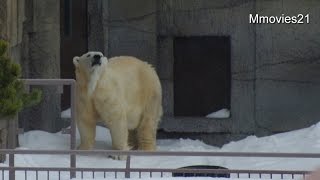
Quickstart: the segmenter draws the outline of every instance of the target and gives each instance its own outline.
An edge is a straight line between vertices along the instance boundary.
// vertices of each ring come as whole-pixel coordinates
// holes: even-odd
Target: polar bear
[[[149,64],[131,56],[119,56],[108,59],[100,52],[89,52],[79,57],[74,57],[73,61],[75,68],[77,92],[77,124],[80,134],[81,142],[77,149],[88,150],[93,148],[95,140],[95,133],[96,123],[99,119],[109,128],[112,140],[112,148],[115,150],[124,150],[137,149],[141,150],[152,151],[156,149],[156,135],[157,127],[162,115],[162,93],[160,81],[154,69]]]

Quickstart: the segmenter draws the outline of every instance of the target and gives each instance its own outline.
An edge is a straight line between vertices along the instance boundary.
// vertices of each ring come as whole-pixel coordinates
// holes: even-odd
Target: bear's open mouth
[[[93,56],[93,61],[91,65],[91,66],[100,65],[101,65],[101,58],[102,56],[97,54]]]
[[[91,65],[92,66],[99,65],[100,67],[101,63],[101,60],[99,59],[94,59]]]

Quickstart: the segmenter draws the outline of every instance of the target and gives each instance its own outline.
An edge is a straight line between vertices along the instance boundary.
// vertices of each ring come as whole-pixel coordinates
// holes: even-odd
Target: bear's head
[[[79,57],[77,56],[73,58],[73,63],[75,67],[75,71],[77,83],[78,83],[87,89],[89,97],[91,95],[95,89],[98,80],[99,80],[101,72],[103,68],[107,63],[108,59],[100,52],[95,52],[91,51],[93,52],[88,52]]]

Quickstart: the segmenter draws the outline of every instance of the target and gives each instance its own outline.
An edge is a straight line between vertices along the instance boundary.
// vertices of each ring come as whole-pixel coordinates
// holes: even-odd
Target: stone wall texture
[[[163,103],[165,115],[160,126],[166,136],[179,136],[178,132],[184,132],[184,135],[197,138],[201,132],[208,133],[203,135],[205,140],[213,144],[223,144],[224,142],[254,134],[261,136],[306,127],[317,122],[320,116],[320,94],[320,73],[319,69],[320,53],[320,1],[316,0],[301,1],[295,0],[173,0],[88,0],[88,44],[89,50],[98,50],[104,52],[108,57],[120,55],[130,55],[135,56],[153,64],[159,74],[163,89]],[[173,118],[173,107],[174,91],[173,70],[174,58],[173,39],[178,36],[229,36],[231,40],[231,117],[227,119],[185,118]],[[59,5],[56,0],[27,0],[23,1],[15,0],[0,0],[0,35],[6,37],[10,31],[13,56],[21,59],[26,77],[35,78],[54,78],[59,77]],[[40,109],[31,114],[40,114],[39,121],[39,126],[46,129],[52,129],[54,120],[58,118],[59,112],[59,95],[55,89],[49,87],[45,89],[46,98]],[[291,24],[249,24],[249,13],[265,15],[285,15],[310,14],[310,23],[297,25]],[[8,23],[10,18],[17,20],[17,24]],[[210,140],[210,135],[217,135]],[[25,6],[25,16],[20,15],[24,11]],[[46,118],[46,122],[40,120]]]
[[[302,128],[318,122],[320,101],[319,88],[320,75],[318,69],[320,58],[320,25],[318,21],[320,17],[320,2],[316,0],[303,1],[297,0],[204,0],[161,0],[155,1],[101,0],[93,2],[102,12],[99,17],[103,25],[100,31],[104,39],[102,49],[108,56],[123,55],[131,55],[139,57],[155,65],[161,79],[163,90],[163,103],[165,115],[160,126],[164,131],[160,135],[166,137],[179,137],[183,131],[187,136],[196,138],[200,135],[193,133],[208,132],[202,136],[205,141],[214,144],[222,144],[228,141],[252,134],[260,136]],[[178,36],[229,36],[231,40],[231,66],[232,70],[231,91],[231,117],[227,119],[185,118],[173,118],[174,91],[173,70],[174,58],[173,39]],[[249,13],[255,14],[279,16],[283,14],[287,15],[310,14],[310,24],[295,25],[291,24],[249,24]],[[213,134],[216,138],[207,138]],[[92,32],[91,37],[98,34]],[[93,27],[97,27],[96,23]]]
[[[0,36],[10,42],[10,54],[13,59],[22,65],[23,73],[23,78],[59,78],[60,74],[60,64],[59,60],[60,54],[60,8],[59,1],[51,0],[46,1],[38,0],[1,0],[0,5]],[[40,129],[49,131],[53,131],[57,130],[56,125],[60,118],[60,95],[55,87],[37,87],[43,90],[43,100],[41,104],[33,108],[24,110],[19,116],[20,125],[24,126],[27,129]]]
[[[29,78],[60,78],[60,5],[59,1],[53,0],[25,0],[29,7],[28,9],[29,13],[27,17],[28,19],[25,24],[26,28],[26,40],[28,44],[25,56],[24,62],[28,64],[28,73],[25,75]],[[28,118],[29,128],[32,129],[40,129],[53,132],[60,130],[59,121],[60,123],[60,97],[59,88],[52,86],[45,86],[41,87],[37,87],[43,89],[43,100],[41,104],[27,111],[25,117]]]

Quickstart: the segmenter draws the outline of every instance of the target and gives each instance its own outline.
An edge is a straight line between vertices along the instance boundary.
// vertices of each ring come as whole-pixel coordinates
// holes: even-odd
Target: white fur
[[[77,105],[78,111],[77,126],[79,130],[81,142],[77,149],[88,150],[94,148],[96,123],[100,118],[109,129],[112,139],[112,149],[117,150],[129,150],[130,145],[133,149],[151,151],[156,150],[156,130],[162,114],[162,94],[160,81],[154,69],[147,63],[134,57],[128,56],[121,56],[108,59],[104,57],[100,60],[102,64],[93,66],[95,52],[90,52],[77,59],[75,58],[77,81]],[[123,155],[113,157],[117,159],[123,159]]]
[[[80,57],[76,56],[73,58],[73,64],[76,66],[78,66],[79,62],[78,63],[79,58]]]
[[[90,79],[88,83],[88,95],[90,98],[95,89],[98,81],[100,78],[101,72],[104,68],[104,66],[105,66],[107,62],[107,58],[103,56],[102,61],[100,66],[95,66],[91,68]]]
[[[103,69],[99,66],[100,67],[96,67],[92,68],[92,70],[90,74],[90,79],[88,83],[88,95],[90,98],[95,89],[98,81],[100,77],[101,73],[101,69]]]

